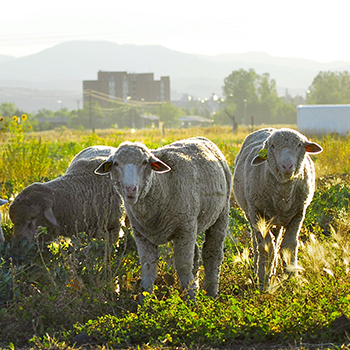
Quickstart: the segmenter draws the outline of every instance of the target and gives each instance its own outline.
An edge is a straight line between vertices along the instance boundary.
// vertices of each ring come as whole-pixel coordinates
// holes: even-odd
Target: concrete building
[[[125,102],[128,100],[151,102],[163,102],[170,101],[170,80],[169,76],[160,77],[160,80],[154,80],[154,73],[139,73],[116,72],[98,71],[98,80],[87,80],[83,81],[83,88],[84,102],[93,101],[97,101],[103,108],[108,104],[109,100],[119,99]]]

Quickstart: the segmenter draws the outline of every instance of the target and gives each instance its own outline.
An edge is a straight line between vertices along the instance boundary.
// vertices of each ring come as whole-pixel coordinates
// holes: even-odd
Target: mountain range
[[[276,80],[279,95],[284,95],[287,88],[292,96],[298,94],[305,96],[305,92],[319,72],[328,70],[339,71],[350,70],[350,62],[338,61],[323,63],[305,59],[276,57],[263,52],[253,52],[238,54],[229,54],[210,56],[190,54],[172,50],[156,45],[121,45],[106,41],[69,41],[32,55],[18,58],[0,55],[0,102],[15,102],[20,109],[30,112],[43,108],[54,110],[64,107],[75,109],[82,103],[82,80],[97,80],[97,71],[123,71],[139,73],[154,73],[155,79],[165,76],[170,76],[171,90],[171,100],[179,100],[184,93],[199,98],[209,97],[213,93],[221,96],[225,77],[229,76],[232,71],[242,68],[246,70],[252,68],[259,74],[269,73],[271,78]]]

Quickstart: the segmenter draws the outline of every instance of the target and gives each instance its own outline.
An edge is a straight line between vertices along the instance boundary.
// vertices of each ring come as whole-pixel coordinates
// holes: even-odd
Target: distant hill
[[[1,63],[12,60],[16,59],[15,57],[6,55],[0,55],[0,63]]]
[[[179,52],[160,46],[121,45],[105,41],[69,41],[29,56],[18,58],[7,56],[0,56],[0,102],[14,102],[21,108],[25,109],[20,104],[15,92],[22,89],[22,93],[29,98],[35,99],[36,94],[41,96],[36,104],[32,101],[30,108],[46,108],[43,95],[47,95],[48,90],[52,91],[55,100],[59,95],[67,95],[68,90],[75,96],[70,99],[62,99],[63,105],[69,108],[77,108],[77,97],[82,91],[82,80],[96,80],[98,70],[111,71],[123,71],[140,73],[147,72],[154,72],[156,80],[161,76],[170,76],[172,100],[177,100],[185,93],[198,97],[209,97],[213,92],[221,96],[223,81],[233,70],[253,68],[259,74],[267,72],[277,83],[279,94],[283,96],[286,88],[293,95],[298,93],[303,95],[312,82],[313,78],[322,70],[350,70],[350,62],[341,62],[321,63],[310,60],[274,57],[262,52],[255,52],[240,54],[231,54],[212,56],[203,56]],[[45,93],[39,92],[34,90],[45,90]]]

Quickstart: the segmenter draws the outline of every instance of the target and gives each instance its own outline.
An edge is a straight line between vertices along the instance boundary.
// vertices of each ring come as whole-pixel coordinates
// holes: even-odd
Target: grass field
[[[88,238],[83,232],[70,240],[59,238],[48,246],[42,244],[46,229],[41,229],[34,244],[11,240],[13,227],[8,215],[8,205],[1,207],[3,218],[2,225],[7,241],[0,246],[0,348],[66,349],[89,339],[95,348],[200,348],[311,349],[350,348],[348,333],[350,329],[350,218],[349,214],[350,182],[350,139],[332,135],[323,137],[311,137],[325,149],[314,158],[317,177],[317,190],[310,206],[301,232],[299,256],[300,272],[291,279],[280,273],[268,292],[259,291],[252,264],[251,244],[248,235],[249,227],[241,211],[232,200],[229,234],[225,243],[225,255],[221,273],[219,297],[214,300],[199,291],[196,305],[189,305],[183,300],[172,262],[172,244],[161,247],[161,256],[154,294],[147,296],[142,307],[138,303],[140,288],[140,268],[130,229],[124,227],[124,235],[114,246],[106,261],[106,241]],[[150,149],[184,138],[203,135],[215,142],[223,152],[232,170],[235,158],[245,137],[251,130],[242,127],[233,135],[229,127],[206,128],[151,130],[97,130],[95,134],[64,129],[40,133],[27,133],[14,128],[0,136],[0,197],[11,200],[25,187],[35,181],[47,181],[63,174],[74,155],[88,146],[102,144],[116,146],[124,140],[143,141]],[[204,274],[200,271],[200,283]]]

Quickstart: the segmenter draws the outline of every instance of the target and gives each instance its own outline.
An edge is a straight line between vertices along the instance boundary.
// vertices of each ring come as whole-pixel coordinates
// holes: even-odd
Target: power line
[[[91,96],[104,101],[111,102],[120,103],[131,106],[142,107],[158,105],[164,104],[162,102],[156,101],[152,101],[154,102],[147,101],[129,100],[125,101],[125,99],[113,96],[108,95],[98,91],[89,89],[85,89],[83,93],[85,95]]]

